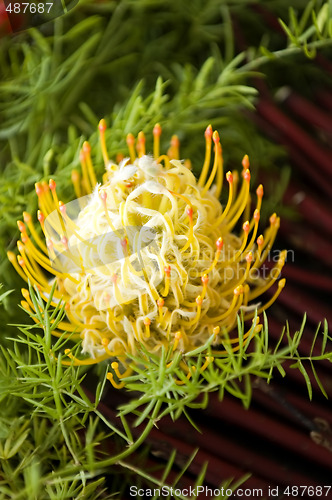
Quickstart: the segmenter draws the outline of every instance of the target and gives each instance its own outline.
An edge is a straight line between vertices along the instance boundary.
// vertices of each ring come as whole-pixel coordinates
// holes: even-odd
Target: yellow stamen
[[[100,143],[105,167],[109,164],[109,159],[106,144],[105,136],[105,132],[107,127],[106,122],[103,118],[102,120],[100,120],[98,128],[99,128]]]

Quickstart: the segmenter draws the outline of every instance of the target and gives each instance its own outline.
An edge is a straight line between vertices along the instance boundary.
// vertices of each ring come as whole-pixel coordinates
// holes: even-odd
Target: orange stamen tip
[[[111,277],[111,281],[115,284],[117,281],[118,277],[116,273],[114,273]]]
[[[247,233],[249,232],[250,226],[249,221],[246,221],[243,225],[243,230],[246,234]]]
[[[187,205],[186,210],[185,208],[186,213],[190,219],[192,218],[193,214],[193,210],[191,206]]]
[[[47,248],[52,249],[53,247],[53,243],[51,239],[49,238],[46,239],[46,244]]]
[[[180,143],[180,142],[177,135],[173,135],[170,142],[171,147],[179,147]]]
[[[80,162],[84,164],[85,162],[85,154],[83,150],[81,150],[79,156]]]
[[[101,119],[98,126],[100,132],[105,132],[105,131],[107,127],[105,119]]]
[[[107,194],[106,191],[100,191],[99,194],[100,199],[104,202],[105,202],[107,198]]]
[[[140,131],[138,134],[138,142],[143,143],[145,143],[145,136],[143,131]]]
[[[284,278],[280,280],[278,284],[278,287],[282,289],[283,289],[286,283],[286,279]]]
[[[246,256],[246,258],[245,256],[247,262],[249,263],[252,262],[253,258],[253,256],[252,252],[249,252]]]
[[[274,225],[275,224],[277,220],[277,216],[275,212],[274,214],[272,214],[269,220],[271,225]]]
[[[124,248],[126,248],[128,243],[127,238],[125,238],[121,240],[121,246]]]
[[[17,221],[18,228],[21,233],[24,233],[26,230],[25,224],[21,221]]]
[[[220,139],[218,131],[214,131],[212,137],[215,144],[219,143]]]
[[[43,191],[42,187],[41,187],[40,183],[36,183],[35,186],[36,193],[38,197],[42,195]]]
[[[79,181],[80,177],[79,172],[77,170],[73,170],[71,173],[71,179],[73,183],[75,183]]]
[[[177,331],[175,334],[175,338],[176,340],[180,340],[182,338],[182,334],[181,331]]]
[[[196,302],[198,306],[201,306],[203,301],[202,297],[200,295],[196,297]]]
[[[242,161],[242,165],[245,170],[247,170],[248,169],[250,164],[249,162],[249,158],[247,154],[243,157]]]
[[[213,333],[214,335],[218,335],[220,331],[220,326],[217,326],[213,328]]]
[[[27,224],[31,222],[31,215],[27,212],[23,212],[23,216],[24,222],[28,223]]]
[[[113,370],[117,370],[119,365],[118,366],[118,362],[115,362],[115,361],[111,363],[111,367]]]
[[[234,295],[238,296],[244,293],[244,287],[241,285],[237,287],[234,290]]]
[[[157,300],[157,306],[161,308],[162,307],[164,306],[164,299],[160,298]]]
[[[151,319],[149,317],[145,317],[143,321],[145,326],[150,326],[151,322]]]
[[[82,148],[82,149],[85,154],[89,154],[91,150],[91,147],[88,141],[84,141]]]
[[[15,260],[15,254],[13,252],[9,251],[7,252],[7,256],[10,262],[16,261]]]
[[[210,139],[212,137],[213,133],[212,125],[211,124],[209,125],[208,126],[205,131],[205,137],[206,139]]]
[[[264,194],[264,191],[263,186],[264,185],[260,184],[257,189],[256,192],[257,196],[260,198],[262,198]]]
[[[68,241],[67,237],[63,235],[61,238],[60,242],[61,240],[61,242],[65,247],[66,249],[68,246]]]
[[[65,214],[66,212],[66,205],[61,201],[59,201],[59,209],[62,214]]]
[[[251,177],[250,170],[248,169],[246,169],[243,174],[244,181],[245,179],[248,183],[249,182]]]
[[[153,135],[157,137],[160,137],[162,132],[162,131],[161,127],[159,123],[155,124],[155,125],[153,129]]]
[[[65,310],[68,311],[69,311],[71,306],[70,307],[70,303],[67,302],[65,305]]]
[[[55,190],[56,186],[56,182],[52,179],[50,179],[49,182],[49,187],[52,191]]]
[[[134,134],[129,133],[126,138],[127,145],[129,146],[134,144],[135,143],[135,139],[133,135]]]
[[[230,171],[226,173],[226,179],[230,184],[233,183],[233,176],[232,171],[231,173]]]
[[[254,212],[254,216],[253,216],[255,221],[258,222],[260,219],[260,212],[257,208]]]
[[[26,233],[21,233],[21,238],[23,243],[26,244],[28,242],[29,238]]]
[[[209,276],[206,274],[204,274],[201,278],[201,280],[203,284],[203,285],[207,285],[207,284],[209,280]]]
[[[172,266],[168,265],[164,267],[164,271],[167,276],[169,276],[171,272],[171,267]]]
[[[216,241],[216,246],[218,251],[222,251],[221,250],[223,247],[223,241],[221,237]]]
[[[27,289],[23,288],[21,290],[22,295],[25,299],[30,298],[29,291]]]
[[[21,267],[24,267],[25,265],[24,259],[22,257],[18,257],[18,262]]]
[[[43,223],[45,219],[45,217],[43,213],[39,210],[38,209],[37,215],[38,221],[41,223]]]
[[[104,347],[106,347],[107,346],[109,342],[107,338],[102,338],[101,343],[103,346]]]
[[[17,241],[17,245],[19,252],[24,252],[24,246],[22,242],[21,241]]]
[[[257,239],[257,244],[258,246],[262,246],[264,242],[264,238],[263,235],[260,235]]]

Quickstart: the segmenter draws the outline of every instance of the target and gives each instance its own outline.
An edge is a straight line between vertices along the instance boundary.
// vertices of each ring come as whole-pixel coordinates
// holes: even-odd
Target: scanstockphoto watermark
[[[129,488],[129,495],[134,498],[162,498],[175,499],[183,497],[194,498],[198,497],[200,495],[204,495],[206,499],[209,497],[213,498],[218,497],[228,497],[259,498],[263,498],[263,489],[259,488],[238,488],[234,491],[230,488],[221,487],[219,488],[211,488],[203,485],[194,487],[182,488],[175,488],[167,486],[164,486],[160,488],[140,488],[134,485]]]

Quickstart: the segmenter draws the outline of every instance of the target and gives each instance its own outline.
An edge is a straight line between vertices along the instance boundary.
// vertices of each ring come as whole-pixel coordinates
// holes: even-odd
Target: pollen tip
[[[111,277],[111,281],[115,284],[116,284],[118,277],[116,273],[113,273]]]
[[[17,225],[20,232],[22,233],[26,231],[26,229],[25,224],[21,221],[17,221]]]
[[[212,137],[215,144],[219,143],[220,139],[218,131],[215,130],[213,133]]]
[[[257,239],[257,244],[258,246],[262,246],[264,242],[264,238],[263,235],[260,235]]]
[[[101,343],[103,347],[109,346],[108,345],[109,341],[108,340],[105,336],[103,339],[102,337]]]
[[[49,182],[49,187],[52,191],[55,190],[56,186],[56,182],[52,179],[50,179]]]
[[[151,319],[149,317],[145,317],[143,321],[145,326],[150,326],[151,322]]]
[[[139,142],[141,143],[145,143],[145,135],[143,131],[141,131],[138,133],[138,137],[137,137]]]
[[[45,218],[44,215],[41,210],[38,210],[37,215],[38,220],[40,223],[44,222]]]
[[[216,245],[218,252],[219,250],[220,252],[223,247],[223,241],[222,237],[219,237],[217,241],[216,240]]]
[[[68,311],[70,310],[70,303],[67,302],[65,305],[65,310]]]
[[[111,363],[111,367],[113,370],[117,370],[119,365],[118,366],[118,362],[115,361]]]
[[[61,238],[61,242],[67,250],[68,246],[68,240],[66,236],[64,235],[62,235]]]
[[[260,184],[257,189],[256,192],[257,196],[260,198],[262,198],[264,194],[264,191],[263,186],[264,185]]]
[[[193,210],[191,206],[187,205],[185,210],[187,215],[188,215],[189,218],[192,218],[193,214]]]
[[[233,183],[233,175],[231,171],[228,171],[226,174],[226,179],[230,184]]]
[[[161,127],[159,123],[156,123],[153,129],[153,135],[157,137],[160,137],[162,132],[162,131]]]
[[[89,154],[91,150],[91,147],[88,141],[84,141],[83,146],[82,144],[82,149],[85,154]]]
[[[163,307],[164,305],[164,299],[160,298],[157,300],[157,306],[159,307]]]
[[[196,297],[196,302],[198,306],[201,306],[203,301],[202,297],[199,295]]]
[[[171,272],[171,267],[172,266],[168,265],[164,267],[164,272],[167,273],[165,274],[169,276]]]
[[[179,147],[180,143],[179,139],[177,135],[173,135],[170,142],[171,147]]]
[[[274,214],[271,215],[269,219],[271,225],[274,225],[275,224],[277,220],[277,216],[275,212]]]
[[[201,278],[202,283],[205,285],[207,284],[209,280],[209,276],[206,274],[204,274]]]
[[[98,127],[100,132],[104,132],[105,131],[107,127],[105,119],[101,119],[99,122],[99,123]]]
[[[212,125],[210,124],[209,124],[206,129],[205,132],[205,138],[207,139],[212,137],[213,133]]]
[[[246,258],[245,256],[247,262],[249,263],[252,262],[253,258],[253,256],[252,252],[249,252],[246,256]]]
[[[126,138],[126,142],[128,146],[133,145],[135,142],[135,138],[133,134],[132,133],[128,133]]]
[[[24,222],[29,223],[31,222],[31,215],[27,212],[23,212],[23,216]]]
[[[238,296],[244,293],[244,287],[241,285],[240,285],[234,289],[234,295]]]
[[[278,287],[282,289],[283,289],[286,283],[286,279],[284,278],[282,279],[278,282]]]
[[[260,212],[257,208],[254,212],[254,219],[257,223],[260,219]]]
[[[76,169],[72,170],[71,175],[71,179],[73,183],[75,183],[79,181],[80,177],[79,173]]]
[[[250,164],[249,162],[249,158],[247,154],[245,155],[244,156],[242,160],[242,165],[245,170],[249,169]]]
[[[59,209],[62,214],[65,214],[66,212],[66,205],[61,201],[59,201]]]
[[[25,265],[24,259],[22,257],[18,257],[18,262],[21,267],[24,267]]]
[[[250,226],[249,221],[246,221],[243,225],[243,230],[246,234],[247,233],[249,232]]]
[[[217,326],[213,328],[213,333],[214,335],[218,335],[220,332],[220,326]]]
[[[43,190],[40,183],[38,181],[35,185],[35,190],[38,197],[42,195],[43,191]]]
[[[19,252],[24,252],[24,248],[25,249],[23,244],[22,242],[18,240],[17,243],[17,245]]]
[[[174,336],[175,336],[175,338],[176,340],[180,340],[182,337],[182,335],[181,331],[177,331]]]
[[[7,256],[10,262],[14,262],[15,260],[15,255],[12,251],[8,251],[7,254]]]
[[[99,192],[99,196],[102,201],[105,202],[107,198],[107,194],[106,191],[102,190]]]

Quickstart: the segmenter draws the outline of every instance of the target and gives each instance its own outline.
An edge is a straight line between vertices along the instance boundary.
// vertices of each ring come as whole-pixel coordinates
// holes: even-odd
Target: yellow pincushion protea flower
[[[219,201],[224,178],[222,151],[218,133],[208,126],[205,133],[206,147],[204,164],[198,181],[192,174],[190,162],[179,161],[179,141],[174,135],[167,155],[160,155],[161,126],[154,126],[153,156],[146,155],[144,133],[139,133],[136,143],[133,135],[126,136],[130,158],[119,158],[117,164],[109,160],[105,139],[106,122],[102,119],[99,126],[101,148],[106,170],[102,184],[97,183],[88,143],[84,142],[81,154],[82,175],[74,170],[72,179],[77,201],[64,205],[58,198],[54,181],[37,183],[36,188],[39,204],[38,218],[46,240],[40,237],[28,212],[23,214],[24,222],[18,221],[21,238],[18,258],[10,251],[8,257],[22,278],[37,286],[43,299],[47,302],[55,279],[56,285],[52,303],[55,307],[60,300],[66,301],[66,320],[58,323],[55,335],[66,335],[82,342],[82,353],[88,356],[77,359],[68,349],[64,352],[70,359],[65,364],[93,364],[108,359],[113,360],[112,368],[118,379],[128,375],[128,355],[136,355],[142,343],[150,353],[159,353],[163,346],[174,355],[177,351],[189,352],[205,344],[212,337],[212,355],[226,355],[225,344],[234,351],[239,350],[239,339],[228,335],[235,327],[238,313],[242,311],[245,320],[254,318],[255,324],[242,338],[245,343],[262,328],[257,315],[270,306],[282,290],[286,280],[280,280],[274,296],[263,305],[255,300],[274,284],[279,276],[285,260],[285,252],[281,252],[279,260],[266,279],[260,278],[258,270],[266,258],[274,241],[279,225],[279,218],[273,213],[266,233],[257,237],[263,193],[263,186],[258,186],[256,208],[247,222],[242,216],[250,213],[250,174],[248,157],[244,156],[241,186],[237,172],[226,172],[228,199],[224,207]],[[24,288],[22,306],[32,313],[35,309],[28,291]],[[112,372],[108,377],[116,387],[123,386],[114,380]],[[214,360],[209,354],[201,370]],[[69,215],[73,205],[76,210],[75,215]],[[239,226],[238,235],[232,231]],[[121,374],[118,361],[123,368]]]

